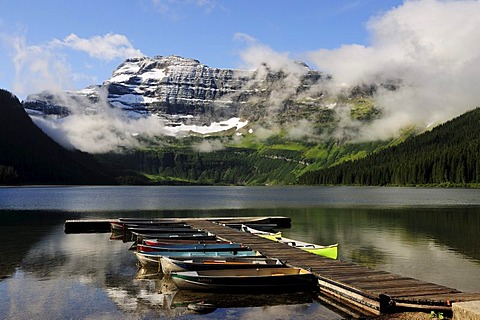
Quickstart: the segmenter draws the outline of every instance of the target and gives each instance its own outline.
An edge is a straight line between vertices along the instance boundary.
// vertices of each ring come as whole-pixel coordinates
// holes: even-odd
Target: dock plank
[[[267,256],[277,258],[289,266],[303,268],[313,273],[319,279],[320,293],[329,299],[348,305],[357,310],[363,310],[365,315],[378,314],[395,311],[402,307],[407,308],[415,308],[427,312],[436,310],[451,311],[451,303],[455,301],[465,301],[480,300],[480,293],[463,293],[455,289],[411,278],[372,269],[349,262],[325,258],[284,244],[275,242],[252,234],[247,233],[205,220],[186,221],[193,227],[214,233],[219,237],[229,241],[242,243]]]

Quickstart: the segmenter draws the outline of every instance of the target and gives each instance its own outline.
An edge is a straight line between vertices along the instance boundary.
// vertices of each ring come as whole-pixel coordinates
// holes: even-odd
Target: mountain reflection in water
[[[63,234],[63,224],[66,219],[98,219],[127,217],[286,216],[292,218],[292,228],[280,230],[286,237],[321,244],[339,243],[339,259],[469,292],[480,292],[480,238],[477,233],[480,222],[480,190],[403,188],[273,188],[129,187],[123,188],[96,187],[50,188],[0,188],[0,230],[3,240],[0,244],[0,319],[67,318],[140,319],[167,318],[198,319],[198,315],[190,313],[185,306],[187,302],[200,300],[216,304],[218,308],[207,316],[214,319],[234,318],[263,319],[269,317],[277,319],[303,318],[338,319],[343,317],[308,295],[223,295],[182,292],[171,293],[162,291],[162,278],[139,277],[135,254],[128,250],[131,244],[112,240],[109,233],[87,234]]]

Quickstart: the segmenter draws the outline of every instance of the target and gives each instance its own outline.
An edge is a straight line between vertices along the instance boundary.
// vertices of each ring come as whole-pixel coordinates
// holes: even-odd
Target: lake
[[[342,315],[312,296],[303,294],[277,295],[193,295],[187,292],[179,292],[174,295],[165,293],[166,282],[162,279],[138,273],[135,256],[128,250],[130,243],[109,240],[110,233],[86,234],[63,234],[63,222],[68,219],[114,218],[127,216],[152,217],[263,216],[289,216],[292,220],[292,228],[279,230],[287,237],[322,244],[339,243],[339,259],[394,273],[444,285],[468,292],[480,292],[480,190],[468,189],[341,187],[127,187],[0,187],[0,229],[2,233],[0,269],[0,319],[64,318],[117,319],[152,319],[156,318],[199,319],[198,315],[188,313],[185,306],[190,301],[198,299],[215,302],[219,309],[208,315],[208,319],[263,319],[267,317],[278,319],[304,318],[341,319]]]

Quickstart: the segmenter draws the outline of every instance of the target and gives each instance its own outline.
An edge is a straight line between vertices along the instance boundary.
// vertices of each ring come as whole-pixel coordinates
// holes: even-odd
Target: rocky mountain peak
[[[191,131],[206,132],[195,128],[206,127],[232,119],[243,121],[284,122],[296,121],[301,117],[317,118],[316,114],[327,108],[322,105],[323,93],[319,91],[321,82],[330,80],[325,74],[311,69],[301,61],[287,66],[266,64],[255,70],[244,70],[213,68],[201,63],[197,60],[174,55],[166,56],[142,57],[125,60],[103,84],[72,92],[65,92],[60,95],[49,92],[30,95],[24,105],[31,114],[49,116],[64,117],[73,112],[91,113],[105,105],[98,104],[106,99],[108,105],[134,118],[154,116],[163,120],[166,127],[177,128],[185,126]]]

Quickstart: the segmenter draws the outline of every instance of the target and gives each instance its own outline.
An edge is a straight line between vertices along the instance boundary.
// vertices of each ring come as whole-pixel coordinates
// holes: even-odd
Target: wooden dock
[[[267,256],[277,258],[292,267],[299,267],[311,271],[318,279],[321,299],[335,307],[353,316],[368,316],[414,310],[429,312],[433,311],[451,314],[452,303],[459,302],[480,300],[480,293],[464,293],[455,289],[411,278],[375,270],[349,262],[324,258],[284,244],[275,242],[203,219],[193,220],[184,219],[192,227],[214,233],[220,238],[249,246]]]
[[[369,268],[352,263],[339,260],[334,260],[312,254],[297,248],[273,241],[220,224],[223,223],[273,223],[281,227],[290,227],[291,221],[289,217],[216,217],[214,218],[183,218],[173,219],[189,224],[192,228],[201,229],[212,233],[221,239],[246,245],[268,257],[278,258],[288,266],[302,268],[310,271],[318,278],[319,288],[319,298],[328,304],[354,317],[364,317],[404,311],[444,312],[447,316],[452,314],[452,304],[457,302],[480,301],[480,293],[464,293],[452,288]],[[110,232],[110,220],[66,220],[64,227],[65,233]]]

